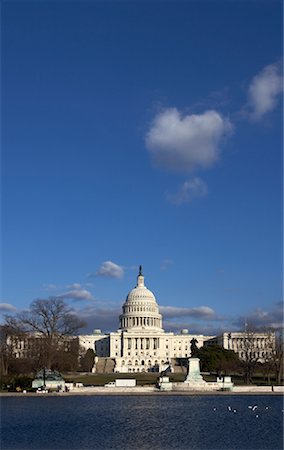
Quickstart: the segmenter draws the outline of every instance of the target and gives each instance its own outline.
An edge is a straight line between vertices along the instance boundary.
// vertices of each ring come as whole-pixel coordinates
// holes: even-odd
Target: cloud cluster
[[[124,276],[124,271],[123,267],[111,261],[105,261],[95,273],[91,275],[96,276],[101,276],[103,277],[120,279]]]
[[[160,306],[160,311],[163,316],[168,319],[170,318],[185,317],[193,317],[198,320],[216,320],[217,318],[215,311],[211,308],[207,306],[203,306],[190,308],[186,308],[169,306]]]
[[[216,336],[221,334],[224,330],[221,324],[221,327],[219,322],[216,326],[215,322],[204,323],[198,322],[174,321],[165,319],[163,322],[163,326],[166,331],[171,331],[177,333],[184,329],[188,329],[189,334],[197,334],[195,335],[201,334],[205,336]]]
[[[76,289],[72,289],[64,293],[58,295],[59,298],[68,299],[75,301],[79,301],[92,300],[93,298],[91,292],[85,289],[75,288]]]
[[[190,202],[196,198],[200,198],[206,196],[208,191],[206,183],[201,179],[196,177],[186,181],[181,185],[176,193],[166,193],[166,197],[169,202],[174,204],[179,205]]]
[[[274,110],[278,102],[280,95],[283,91],[283,76],[280,62],[266,66],[262,71],[253,78],[248,90],[248,95],[249,117],[252,119],[257,121],[262,119],[264,115]]]
[[[81,309],[76,311],[76,315],[83,321],[87,324],[83,332],[91,332],[95,329],[100,329],[104,332],[110,332],[119,329],[119,316],[121,313],[121,307],[114,305],[110,305],[107,307],[103,307],[95,304],[91,304]]]
[[[16,307],[11,304],[7,303],[0,303],[0,313],[11,313],[16,311],[17,309]]]
[[[232,133],[234,127],[229,118],[225,117],[219,112],[214,109],[207,110],[199,114],[184,114],[175,107],[169,107],[156,114],[145,137],[145,143],[155,165],[164,169],[178,172],[189,173],[198,170],[212,168],[220,158],[222,141]],[[247,119],[259,121],[276,107],[280,96],[283,91],[283,77],[281,63],[277,62],[264,67],[252,80],[247,90],[248,101],[241,115]],[[186,180],[175,194],[167,194],[166,199],[173,204],[178,205],[190,202],[194,199],[204,197],[207,192],[207,185],[199,178]]]
[[[224,332],[236,331],[240,331],[244,329],[245,320],[256,328],[263,329],[273,328],[276,329],[283,329],[283,302],[278,302],[265,310],[260,308],[244,316],[238,318],[237,320],[233,317],[227,317],[219,315],[213,309],[208,306],[193,307],[191,308],[171,306],[160,306],[160,312],[163,317],[163,328],[167,331],[171,331],[178,332],[182,329],[188,329],[190,334],[202,334],[210,336],[218,335]],[[87,324],[82,333],[92,332],[93,329],[98,328],[105,332],[113,331],[119,329],[119,316],[121,313],[121,304],[113,303],[105,304],[92,302],[81,308],[74,310],[77,316]]]
[[[256,328],[265,329],[269,328],[277,330],[283,330],[284,326],[284,317],[283,313],[284,309],[284,305],[282,301],[276,303],[272,305],[271,309],[267,308],[267,309],[258,308],[244,316],[240,316],[234,323],[235,326],[243,330],[245,323],[247,323]]]
[[[167,108],[156,115],[146,136],[146,147],[149,150],[155,164],[163,168],[184,172],[190,172],[194,169],[211,167],[219,159],[221,139],[232,132],[232,125],[229,119],[223,117],[216,111],[212,110],[206,111],[202,114],[194,114],[182,116],[181,112],[176,108]]]

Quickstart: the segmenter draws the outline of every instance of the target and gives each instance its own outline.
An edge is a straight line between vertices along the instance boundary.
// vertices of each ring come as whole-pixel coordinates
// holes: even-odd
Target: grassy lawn
[[[159,373],[126,373],[124,374],[120,373],[102,374],[82,373],[79,372],[75,373],[64,373],[63,376],[66,382],[73,382],[82,383],[85,385],[91,385],[102,386],[107,383],[116,379],[131,379],[135,378],[137,381],[137,385],[152,385],[156,383],[157,379],[160,375]],[[170,373],[168,376],[170,377],[170,381],[175,382],[183,382],[185,379],[185,374],[179,373]],[[260,385],[267,385],[267,380],[260,375],[253,377],[253,384]],[[232,380],[235,385],[240,385],[244,384],[244,379],[241,375],[237,374],[232,374]],[[212,382],[216,381],[216,374],[206,374],[202,376],[206,382]],[[275,380],[271,379],[271,384],[275,384]]]
[[[69,382],[73,382],[82,383],[86,385],[93,385],[102,386],[107,383],[116,379],[137,379],[137,385],[146,385],[155,384],[160,373],[129,373],[121,374],[123,373],[101,374],[79,374],[81,373],[71,374],[67,373],[63,375],[65,381]],[[184,381],[185,377],[183,374],[170,374],[171,381]]]

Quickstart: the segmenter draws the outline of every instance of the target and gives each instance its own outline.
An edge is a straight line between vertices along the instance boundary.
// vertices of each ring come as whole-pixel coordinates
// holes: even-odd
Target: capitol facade
[[[81,357],[89,348],[95,351],[95,361],[93,372],[103,373],[118,372],[126,373],[137,372],[148,372],[153,371],[160,372],[170,367],[175,372],[181,370],[185,359],[191,357],[191,348],[193,344],[199,348],[203,346],[220,346],[227,350],[231,350],[238,354],[239,358],[246,361],[251,360],[262,363],[270,360],[275,348],[275,332],[267,332],[253,331],[246,329],[242,331],[225,332],[217,336],[210,336],[191,334],[185,328],[178,333],[167,332],[163,329],[162,318],[155,296],[145,285],[141,265],[136,285],[128,294],[122,308],[122,313],[119,318],[120,326],[117,331],[103,334],[100,330],[96,329],[92,334],[67,337],[64,343],[68,346],[73,339],[78,339]],[[37,333],[29,333],[20,337],[12,334],[5,335],[6,342],[10,348],[11,354],[17,358],[29,358],[34,352],[35,340],[43,338]]]
[[[162,316],[159,311],[159,307],[154,295],[145,285],[141,265],[137,279],[137,284],[128,294],[122,308],[122,313],[119,318],[120,324],[119,330],[105,335],[96,329],[92,335],[81,335],[79,338],[80,346],[86,350],[91,348],[95,351],[97,367],[99,365],[100,359],[104,358],[105,366],[109,366],[110,371],[126,373],[127,372],[137,372],[160,371],[172,364],[173,360],[190,357],[191,353],[191,341],[195,338],[197,347],[203,346],[203,343],[214,336],[209,336],[190,334],[187,329],[182,330],[178,335],[172,332],[165,332],[162,325]]]

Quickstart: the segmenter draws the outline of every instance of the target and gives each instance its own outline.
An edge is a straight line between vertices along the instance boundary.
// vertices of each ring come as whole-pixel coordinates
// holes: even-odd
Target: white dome
[[[144,301],[148,301],[156,303],[156,300],[154,295],[150,290],[145,287],[147,286],[139,286],[141,287],[136,287],[131,290],[127,296],[126,301],[127,302]]]
[[[162,325],[162,317],[159,313],[159,309],[154,295],[144,284],[144,277],[142,273],[141,265],[137,279],[137,286],[130,291],[122,308],[123,313],[120,317],[121,329],[128,330],[133,328],[154,329],[161,329]]]

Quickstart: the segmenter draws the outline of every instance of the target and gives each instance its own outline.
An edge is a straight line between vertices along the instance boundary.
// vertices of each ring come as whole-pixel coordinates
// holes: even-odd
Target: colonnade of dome
[[[160,318],[152,317],[140,317],[134,316],[136,317],[128,316],[121,316],[120,323],[121,321],[121,328],[126,329],[124,328],[141,327],[157,327],[161,328],[162,326],[162,321]]]

